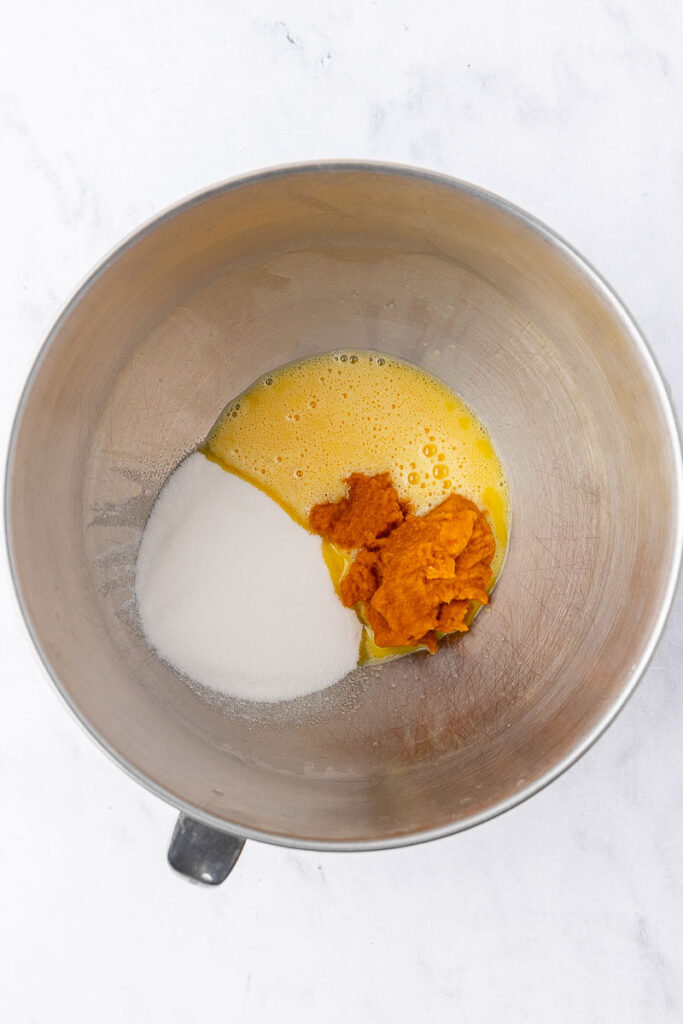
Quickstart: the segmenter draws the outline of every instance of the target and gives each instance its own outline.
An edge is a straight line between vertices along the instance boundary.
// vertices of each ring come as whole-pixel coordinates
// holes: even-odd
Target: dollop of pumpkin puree
[[[487,588],[492,578],[491,563],[495,553],[495,540],[484,513],[469,499],[454,493],[423,516],[415,516],[399,498],[388,472],[371,477],[356,472],[347,478],[348,495],[336,502],[314,505],[308,518],[312,529],[343,549],[358,551],[340,586],[342,602],[349,607],[359,605],[379,647],[426,646],[433,654],[437,648],[437,634],[468,631],[467,619],[473,601],[488,604]]]

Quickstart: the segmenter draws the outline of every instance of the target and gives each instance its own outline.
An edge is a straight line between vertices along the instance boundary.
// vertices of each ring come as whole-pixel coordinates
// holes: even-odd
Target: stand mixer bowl
[[[681,459],[675,421],[663,384],[644,339],[616,296],[576,252],[527,214],[470,185],[427,172],[384,165],[344,163],[288,166],[228,182],[178,204],[122,243],[88,278],[56,322],[30,375],[17,415],[7,474],[8,539],[17,592],[32,636],[59,691],[92,735],[133,776],[197,823],[237,837],[319,849],[373,849],[431,839],[474,825],[518,803],[553,779],[586,750],[622,707],[649,661],[671,601],[681,554]],[[328,690],[288,706],[256,706],[213,700],[179,676],[147,646],[137,623],[132,586],[136,552],[149,510],[168,473],[205,435],[225,403],[263,373],[288,361],[341,347],[372,348],[408,359],[440,377],[470,404],[488,427],[509,476],[513,519],[507,561],[490,603],[466,637],[446,642],[436,656],[421,654],[364,669]]]

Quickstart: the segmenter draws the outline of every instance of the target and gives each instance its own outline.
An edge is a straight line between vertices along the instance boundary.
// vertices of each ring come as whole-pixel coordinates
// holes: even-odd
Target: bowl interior
[[[623,701],[648,655],[669,601],[679,553],[679,455],[673,422],[658,376],[631,322],[607,290],[565,246],[505,204],[463,185],[410,172],[348,166],[290,169],[221,187],[175,209],[128,241],[103,264],[66,309],[35,369],[18,418],[10,466],[10,548],[18,587],[33,634],[62,690],[92,731],[127,767],[174,802],[244,832],[304,844],[384,845],[462,827],[519,799],[584,746]],[[155,657],[139,633],[132,594],[134,560],[146,517],[166,475],[204,436],[225,403],[265,371],[290,360],[343,346],[366,347],[397,354],[431,370],[459,392],[485,421],[504,460],[512,491],[513,526],[506,565],[491,603],[470,634],[439,651],[359,671],[331,689],[292,705],[268,707],[209,700]]]

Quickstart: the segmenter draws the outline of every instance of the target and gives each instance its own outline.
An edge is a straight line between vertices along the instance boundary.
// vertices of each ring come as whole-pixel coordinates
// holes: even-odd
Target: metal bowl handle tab
[[[175,870],[193,881],[208,885],[218,885],[224,881],[235,866],[244,845],[244,840],[205,825],[186,815],[181,813],[177,820],[168,850],[168,861]]]

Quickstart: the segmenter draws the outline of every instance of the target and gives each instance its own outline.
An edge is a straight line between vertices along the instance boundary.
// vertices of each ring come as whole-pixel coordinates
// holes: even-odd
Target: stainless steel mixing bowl
[[[439,175],[383,165],[327,164],[282,168],[229,182],[183,202],[138,231],[98,267],[64,310],[40,353],[21,401],[10,451],[7,502],[11,564],[29,629],[55,684],[88,730],[135,778],[183,811],[171,858],[182,869],[213,882],[224,875],[245,837],[317,849],[372,849],[431,839],[479,823],[535,793],[583,753],[623,706],[651,655],[671,600],[681,554],[681,461],[675,422],[663,385],[643,338],[616,296],[577,253],[531,217],[488,193]],[[225,403],[265,371],[288,361],[344,345],[393,352],[434,372],[462,395],[486,422],[505,463],[512,491],[513,527],[506,565],[489,610],[480,615],[471,633],[430,657],[422,654],[364,671],[328,691],[285,708],[211,702],[153,655],[137,627],[132,588],[135,553],[146,518],[165,476],[204,435]],[[238,837],[222,839],[202,826]]]

